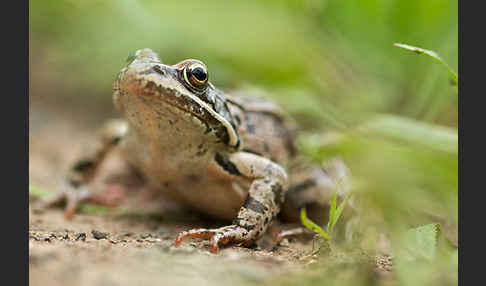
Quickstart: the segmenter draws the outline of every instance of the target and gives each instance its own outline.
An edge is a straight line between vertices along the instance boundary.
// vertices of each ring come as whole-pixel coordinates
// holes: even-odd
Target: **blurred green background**
[[[253,93],[265,93],[276,100],[297,119],[303,131],[300,148],[311,158],[319,162],[336,155],[343,157],[349,165],[357,186],[355,191],[364,197],[368,209],[382,219],[372,221],[375,228],[392,233],[392,247],[400,247],[399,239],[393,240],[404,230],[431,222],[452,227],[452,240],[457,241],[458,160],[457,156],[458,90],[449,83],[447,71],[431,59],[393,46],[397,42],[434,50],[456,71],[458,63],[458,30],[457,1],[443,0],[358,0],[180,1],[93,1],[31,0],[30,5],[30,97],[37,102],[49,104],[56,101],[70,102],[69,98],[98,104],[110,109],[112,84],[117,72],[123,67],[130,52],[148,47],[159,53],[164,63],[172,64],[187,58],[198,58],[207,64],[211,82],[221,89],[245,89]],[[448,282],[457,283],[457,249],[455,263],[431,263],[429,268],[415,265],[400,267],[402,283],[409,285],[438,283],[436,277],[426,273],[453,273]],[[336,135],[330,140],[328,134]]]
[[[445,83],[448,75],[437,65],[428,59],[415,56],[392,46],[395,41],[435,50],[457,71],[457,1],[434,0],[418,1],[379,0],[313,1],[128,1],[34,1],[30,1],[30,30],[31,78],[41,77],[51,85],[63,85],[63,96],[90,96],[97,100],[110,100],[112,82],[130,52],[140,48],[149,47],[159,52],[164,62],[172,64],[190,57],[203,60],[208,66],[212,82],[220,88],[237,87],[248,84],[274,89],[275,95],[291,112],[331,120],[352,121],[367,112],[391,112],[418,119],[457,127],[457,93]],[[42,91],[32,85],[32,95]]]

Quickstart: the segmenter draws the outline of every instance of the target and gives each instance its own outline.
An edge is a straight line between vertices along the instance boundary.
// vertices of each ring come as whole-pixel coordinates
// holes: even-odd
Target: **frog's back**
[[[241,139],[242,145],[242,151],[257,154],[266,157],[279,164],[286,167],[289,163],[296,155],[296,148],[295,144],[296,132],[296,124],[281,108],[272,101],[268,99],[253,97],[241,94],[231,94],[226,96],[230,110],[236,122]]]

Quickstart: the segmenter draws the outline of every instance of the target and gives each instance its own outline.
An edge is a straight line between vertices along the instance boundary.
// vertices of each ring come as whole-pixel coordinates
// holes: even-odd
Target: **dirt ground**
[[[105,285],[151,285],[163,283],[169,285],[225,285],[229,283],[248,284],[243,282],[264,282],[270,276],[296,270],[299,258],[304,252],[302,246],[293,243],[286,247],[280,246],[273,252],[236,247],[225,248],[216,255],[212,254],[200,243],[186,243],[178,248],[173,248],[173,241],[176,234],[186,228],[204,224],[187,224],[167,222],[160,222],[144,218],[122,217],[111,217],[79,214],[70,222],[65,221],[60,211],[47,211],[42,213],[33,215],[29,233],[30,243],[30,285]]]
[[[70,221],[65,219],[61,208],[39,209],[39,199],[31,195],[30,202],[29,245],[30,285],[93,285],[227,285],[231,283],[235,285],[271,284],[275,278],[302,271],[309,262],[314,247],[312,241],[299,239],[287,240],[269,251],[258,247],[251,249],[236,245],[224,248],[216,255],[210,253],[206,242],[188,239],[178,248],[173,247],[173,241],[179,232],[196,227],[217,227],[225,223],[210,220],[161,200],[139,199],[144,195],[134,194],[125,205],[116,210],[100,212],[86,211],[79,213]],[[58,191],[68,167],[83,150],[83,146],[95,138],[95,130],[105,119],[114,115],[111,111],[104,112],[102,107],[82,105],[82,108],[65,108],[61,105],[40,103],[33,99],[30,108],[30,123],[29,166],[30,182],[48,192]],[[69,106],[79,106],[72,102]]]

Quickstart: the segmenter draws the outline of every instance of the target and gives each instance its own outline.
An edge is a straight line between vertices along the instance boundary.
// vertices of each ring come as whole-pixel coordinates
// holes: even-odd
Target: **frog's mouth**
[[[195,95],[193,95],[188,92],[181,92],[181,88],[173,87],[165,87],[153,81],[145,81],[147,80],[136,83],[123,86],[128,93],[144,97],[154,98],[158,98],[170,105],[188,114],[197,118],[206,125],[209,131],[214,130],[215,134],[225,143],[234,148],[238,148],[240,144],[238,133],[234,126],[223,116],[216,111],[207,103]]]

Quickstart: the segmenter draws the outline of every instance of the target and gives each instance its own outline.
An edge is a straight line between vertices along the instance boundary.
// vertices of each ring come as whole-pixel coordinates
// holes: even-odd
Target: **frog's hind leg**
[[[125,121],[121,120],[110,120],[102,127],[99,144],[84,157],[76,161],[69,171],[66,182],[62,187],[61,191],[44,201],[43,207],[47,207],[61,202],[66,201],[65,217],[69,219],[73,216],[80,203],[85,202],[90,202],[110,206],[114,206],[118,205],[125,192],[124,187],[118,184],[109,185],[108,187],[104,186],[90,184],[97,175],[101,165],[109,153],[113,151],[119,144],[127,131],[127,126]]]

